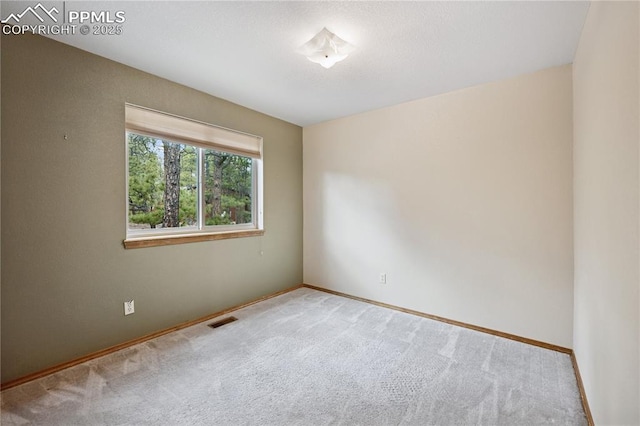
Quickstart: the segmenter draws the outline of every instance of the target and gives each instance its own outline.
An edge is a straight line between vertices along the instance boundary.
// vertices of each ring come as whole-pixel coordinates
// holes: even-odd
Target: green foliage
[[[163,222],[164,209],[160,210],[158,209],[148,213],[142,213],[130,214],[129,221],[133,223],[140,224],[149,224],[151,228],[157,228],[155,227]]]
[[[227,225],[232,224],[230,217],[216,216],[212,216],[214,217],[207,217],[205,221],[205,225],[209,226],[214,225]]]
[[[152,138],[128,133],[129,157],[129,222],[140,224],[148,224],[153,228],[162,222],[163,209],[162,200],[164,185],[162,174],[162,166],[157,151],[157,142]]]

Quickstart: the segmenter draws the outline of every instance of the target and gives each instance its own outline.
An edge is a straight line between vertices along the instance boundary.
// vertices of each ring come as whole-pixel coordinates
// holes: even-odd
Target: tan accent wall
[[[43,37],[2,35],[2,225],[2,378],[4,382],[76,357],[299,284],[302,278],[302,128]],[[126,224],[124,114],[125,102],[141,105],[264,137],[265,236],[133,250],[123,249]],[[135,315],[123,316],[123,301],[135,298]]]
[[[514,78],[339,119],[304,128],[304,275],[305,283],[562,346],[572,347],[573,280],[572,221],[572,118],[571,65],[565,65]],[[379,284],[379,273],[387,273],[387,284]]]
[[[638,2],[592,2],[585,24],[573,66],[574,102],[574,210],[575,282],[574,349],[595,423],[599,425],[640,425],[640,249],[640,185],[639,150],[640,138],[639,77],[639,35],[640,8]]]

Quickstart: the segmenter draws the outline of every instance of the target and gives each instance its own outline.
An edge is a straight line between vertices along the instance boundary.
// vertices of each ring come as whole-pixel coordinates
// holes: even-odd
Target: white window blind
[[[181,117],[129,104],[125,104],[125,114],[126,130],[164,139],[169,138],[173,141],[186,143],[204,148],[219,150],[234,154],[258,159],[262,159],[262,149],[263,141],[262,137],[252,135]]]

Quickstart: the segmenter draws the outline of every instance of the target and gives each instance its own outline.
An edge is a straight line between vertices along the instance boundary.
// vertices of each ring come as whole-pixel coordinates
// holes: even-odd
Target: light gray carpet
[[[59,373],[3,392],[1,425],[321,425],[330,424],[353,425],[523,425],[546,424],[579,425],[586,424],[569,355],[551,351],[305,288],[235,311],[237,321],[216,329],[200,324],[97,359]]]

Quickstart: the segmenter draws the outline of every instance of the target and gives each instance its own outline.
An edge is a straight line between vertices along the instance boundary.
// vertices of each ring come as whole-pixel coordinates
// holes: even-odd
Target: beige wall
[[[573,71],[574,91],[574,156],[575,292],[574,339],[575,351],[595,422],[599,425],[640,425],[639,359],[640,355],[639,296],[639,219],[639,143],[640,139],[639,122],[639,7],[638,2],[592,2],[575,59]]]
[[[304,128],[304,282],[364,297],[568,347],[572,347],[573,280],[572,269],[572,114],[571,68],[570,64],[515,78],[310,126]],[[388,273],[388,285],[378,284],[380,272]]]
[[[300,283],[302,278],[302,195],[301,128],[45,38],[13,35],[2,37],[2,368],[3,382],[43,368]],[[264,136],[265,237],[258,237],[124,251],[121,243],[125,236],[125,177],[124,106],[125,101]],[[136,314],[124,318],[122,301],[135,298]]]

